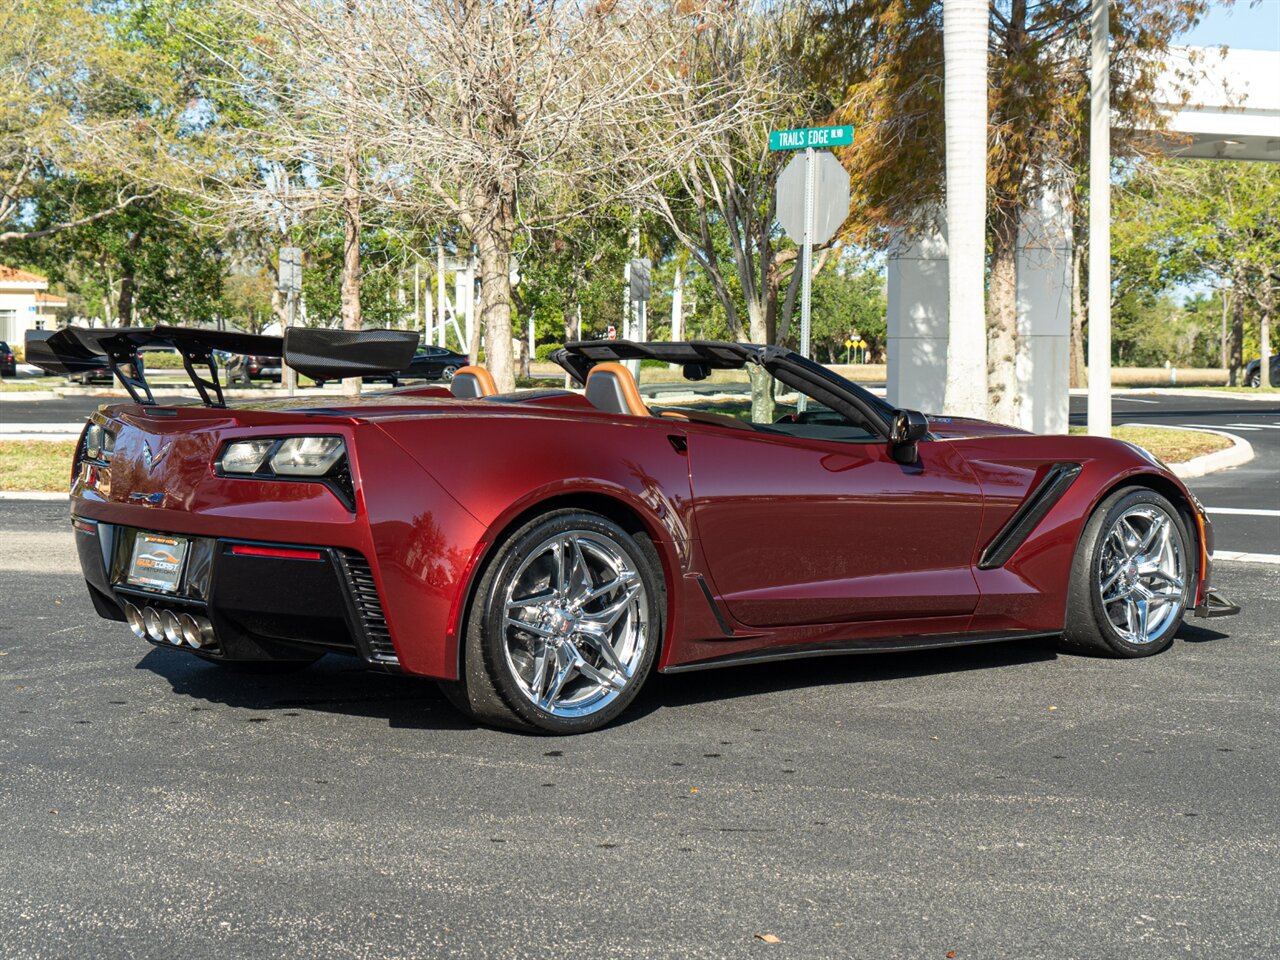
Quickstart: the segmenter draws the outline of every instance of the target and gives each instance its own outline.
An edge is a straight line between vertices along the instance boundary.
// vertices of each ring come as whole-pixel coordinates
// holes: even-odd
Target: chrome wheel
[[[648,644],[647,593],[639,570],[625,551],[607,535],[593,530],[575,529],[552,535],[529,552],[508,582],[504,595],[503,647],[510,672],[523,696],[539,709],[559,718],[585,717],[607,708],[634,681]]]
[[[1173,517],[1161,507],[1150,503],[1141,503],[1131,507],[1118,517],[1104,536],[1098,564],[1096,581],[1103,608],[1117,635],[1130,644],[1147,645],[1162,637],[1169,626],[1181,616],[1186,590],[1187,563]]]

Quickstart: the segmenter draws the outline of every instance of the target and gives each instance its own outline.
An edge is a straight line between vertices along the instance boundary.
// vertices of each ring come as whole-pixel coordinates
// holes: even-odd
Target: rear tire
[[[665,594],[654,548],[642,534],[634,536],[600,514],[574,510],[558,510],[533,519],[517,530],[499,547],[480,579],[466,622],[462,676],[458,682],[440,684],[447,698],[472,718],[487,724],[538,733],[565,735],[591,731],[611,722],[631,704],[651,671],[663,633]]]
[[[1068,596],[1067,619],[1061,645],[1069,651],[1123,658],[1149,657],[1169,647],[1192,598],[1198,575],[1194,542],[1183,516],[1167,498],[1149,489],[1129,487],[1113,493],[1096,508],[1086,525],[1073,564]]]
[[[1259,370],[1250,375],[1246,385],[1252,388],[1257,388],[1261,386],[1261,375]]]

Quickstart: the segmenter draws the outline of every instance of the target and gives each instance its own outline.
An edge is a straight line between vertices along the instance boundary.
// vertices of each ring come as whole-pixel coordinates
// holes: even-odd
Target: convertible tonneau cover
[[[101,328],[68,327],[49,336],[29,333],[26,341],[27,361],[52,374],[76,373],[108,366],[137,403],[151,404],[155,402],[138,357],[139,349],[150,346],[174,347],[182,357],[186,371],[206,406],[226,406],[218,376],[215,351],[280,358],[292,368],[317,380],[396,373],[409,365],[419,340],[416,332],[379,329],[356,331],[288,327],[282,337],[198,328],[159,325],[155,327]],[[208,368],[207,378],[196,367]]]

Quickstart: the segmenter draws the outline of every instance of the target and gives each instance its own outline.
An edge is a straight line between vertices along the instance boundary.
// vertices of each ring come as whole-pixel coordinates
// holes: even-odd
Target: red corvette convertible
[[[483,368],[459,370],[450,388],[410,388],[348,401],[313,397],[226,405],[213,366],[213,351],[277,355],[307,375],[331,379],[399,368],[413,351],[415,335],[291,330],[284,339],[161,327],[153,330],[68,331],[34,347],[33,361],[59,373],[106,357],[134,398],[91,415],[71,472],[72,520],[89,594],[102,617],[127,622],[137,637],[219,664],[301,667],[330,651],[357,655],[372,667],[436,678],[453,704],[485,723],[555,733],[591,731],[621,714],[652,671],[677,672],[788,658],[1053,637],[1072,649],[1124,658],[1152,655],[1168,647],[1185,614],[1225,616],[1238,610],[1210,587],[1211,528],[1202,506],[1171,472],[1140,447],[1100,438],[1034,435],[989,423],[901,410],[784,348],[715,342],[569,344],[556,359],[584,389],[496,394]],[[177,346],[204,405],[158,404],[134,365],[137,347],[157,341]],[[659,360],[684,376],[645,401],[624,361]]]

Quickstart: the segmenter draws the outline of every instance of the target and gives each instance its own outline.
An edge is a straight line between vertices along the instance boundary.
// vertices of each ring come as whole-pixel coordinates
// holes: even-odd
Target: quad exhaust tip
[[[142,610],[132,603],[125,601],[124,608],[127,622],[132,633],[140,639],[151,639],[157,642],[165,641],[175,646],[187,645],[198,650],[214,645],[213,627],[209,619],[188,613],[178,613],[149,606]]]
[[[212,645],[213,641],[212,623],[206,618],[195,616],[185,612],[178,619],[180,625],[181,637],[186,643],[195,648],[200,648]]]
[[[163,631],[165,639],[171,644],[179,647],[183,641],[178,617],[172,610],[163,610],[160,616]]]
[[[136,605],[125,601],[124,610],[129,627],[132,633],[139,639],[146,639],[147,635],[147,629],[144,622],[144,618],[142,613]]]
[[[156,608],[148,606],[143,613],[143,622],[147,636],[152,640],[159,642],[165,640],[163,625],[159,611]]]

